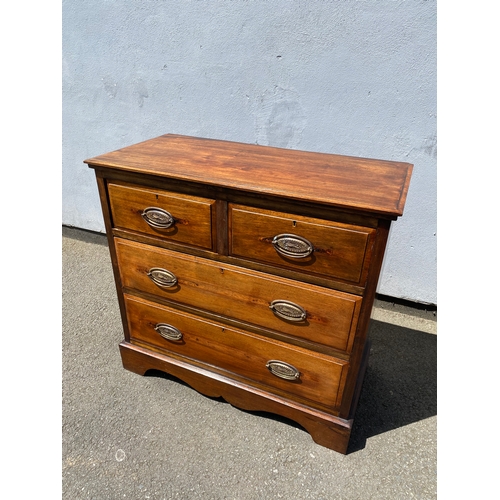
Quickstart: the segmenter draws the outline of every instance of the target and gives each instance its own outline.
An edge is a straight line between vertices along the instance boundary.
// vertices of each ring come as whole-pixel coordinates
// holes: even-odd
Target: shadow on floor
[[[108,246],[107,238],[105,234],[98,232],[88,230],[84,230],[77,228],[69,226],[62,226],[62,237],[72,238],[73,239],[87,243],[92,243],[101,245]]]
[[[357,451],[365,447],[367,438],[437,415],[437,336],[378,321],[372,320],[369,333],[372,345],[368,366],[354,422],[348,453]]]

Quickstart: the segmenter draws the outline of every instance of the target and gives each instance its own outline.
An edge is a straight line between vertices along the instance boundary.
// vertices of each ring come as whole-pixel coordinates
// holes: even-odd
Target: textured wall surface
[[[404,216],[393,225],[378,293],[419,302],[436,304],[436,2],[432,0],[338,0],[334,1],[152,0],[72,0],[63,2],[63,224],[96,231],[105,231],[93,171],[81,162],[85,159],[166,133],[174,133],[315,151],[410,162],[415,165]]]

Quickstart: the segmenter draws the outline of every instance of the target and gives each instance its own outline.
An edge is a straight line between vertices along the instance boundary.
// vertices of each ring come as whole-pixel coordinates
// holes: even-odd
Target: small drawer
[[[141,299],[125,295],[132,344],[136,341],[143,342],[169,352],[207,364],[232,373],[270,389],[275,389],[333,408],[339,407],[348,367],[348,362],[277,341],[268,339],[240,330],[229,328],[219,323],[203,320],[193,315],[181,312]]]
[[[366,279],[371,241],[375,234],[375,229],[347,224],[236,205],[230,205],[230,255],[301,272],[333,278],[363,286]]]
[[[113,226],[117,228],[132,230],[175,242],[208,249],[213,249],[212,225],[215,200],[137,186],[115,183],[108,183],[108,190],[112,216]]]
[[[350,352],[356,329],[362,297],[270,275],[179,253],[117,238],[115,242],[123,287],[150,293],[183,304],[320,344],[339,350]]]

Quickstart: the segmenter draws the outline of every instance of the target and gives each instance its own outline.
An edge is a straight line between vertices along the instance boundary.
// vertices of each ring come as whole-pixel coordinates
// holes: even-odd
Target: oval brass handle
[[[293,366],[289,364],[282,361],[275,360],[271,360],[267,362],[266,366],[272,374],[280,378],[287,380],[297,380],[300,376],[300,372]]]
[[[175,224],[175,220],[173,216],[167,211],[163,209],[156,207],[149,207],[144,209],[141,215],[146,222],[151,226],[155,228],[161,228],[165,229],[170,227]]]
[[[182,339],[183,334],[176,328],[170,325],[163,323],[158,323],[154,328],[159,334],[159,335],[168,340],[172,340],[177,341]]]
[[[306,238],[291,234],[281,234],[274,236],[272,243],[278,253],[287,257],[296,258],[303,258],[307,257],[313,253],[314,249],[313,245]]]
[[[281,318],[289,321],[298,322],[305,320],[307,315],[306,310],[300,306],[292,302],[284,300],[273,300],[269,306],[275,315]]]
[[[151,268],[147,273],[148,277],[157,285],[161,287],[168,288],[176,286],[178,281],[176,276],[171,272],[165,269],[159,268]]]

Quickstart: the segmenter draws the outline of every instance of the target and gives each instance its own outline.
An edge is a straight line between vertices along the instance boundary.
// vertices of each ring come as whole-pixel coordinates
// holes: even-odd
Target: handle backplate
[[[176,328],[174,326],[163,323],[158,323],[154,328],[159,334],[159,335],[168,340],[178,341],[182,339],[182,333]]]
[[[287,380],[295,380],[299,379],[300,375],[299,370],[292,365],[282,361],[276,360],[271,360],[267,362],[266,366],[272,374],[280,378]]]
[[[148,277],[158,286],[165,288],[170,288],[176,286],[178,282],[177,277],[171,272],[165,269],[159,268],[151,268],[147,273]]]
[[[146,222],[153,228],[160,228],[165,229],[169,228],[175,224],[175,220],[173,216],[167,211],[161,208],[155,207],[148,207],[143,210],[141,215]]]
[[[304,258],[309,256],[314,252],[314,248],[311,242],[304,238],[293,234],[281,234],[274,236],[272,243],[276,251],[283,256],[294,258]]]
[[[284,300],[275,300],[270,303],[269,307],[275,315],[282,319],[295,322],[305,321],[307,314],[306,310],[302,307],[292,302]]]

